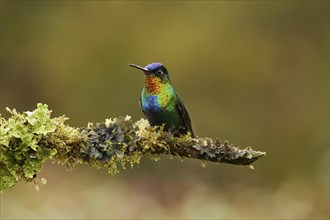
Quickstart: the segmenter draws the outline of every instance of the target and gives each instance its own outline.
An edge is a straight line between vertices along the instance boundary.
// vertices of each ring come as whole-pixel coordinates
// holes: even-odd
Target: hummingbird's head
[[[169,80],[169,75],[166,68],[160,63],[159,62],[155,62],[143,67],[133,64],[129,64],[129,66],[139,69],[143,71],[146,77],[156,77],[162,80]]]
[[[129,64],[129,66],[139,69],[143,71],[145,75],[145,87],[144,87],[148,93],[155,94],[169,94],[174,92],[172,85],[170,81],[169,75],[166,68],[160,63],[159,62],[155,62],[143,67],[133,64]]]

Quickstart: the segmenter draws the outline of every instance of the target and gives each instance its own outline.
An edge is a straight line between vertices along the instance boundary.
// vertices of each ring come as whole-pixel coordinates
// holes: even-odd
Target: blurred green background
[[[48,163],[39,177],[47,178],[48,183],[37,192],[32,186],[21,183],[1,194],[1,218],[63,219],[84,218],[251,218],[294,219],[329,218],[329,1],[173,1],[167,2],[129,1],[1,1],[1,114],[8,117],[5,107],[15,108],[19,111],[34,110],[38,102],[46,103],[53,112],[53,116],[65,115],[69,117],[69,124],[77,127],[86,126],[88,122],[102,122],[105,118],[130,115],[136,120],[143,116],[138,103],[143,84],[143,74],[127,66],[128,62],[144,66],[157,60],[167,67],[176,90],[183,99],[192,119],[195,134],[204,137],[217,137],[243,147],[250,145],[257,150],[266,151],[268,156],[255,163],[255,170],[228,165],[209,163],[203,168],[200,161],[163,157],[158,163],[145,158],[138,167],[128,168],[115,176],[108,175],[105,169],[96,170],[82,164],[74,172],[66,172],[66,167]]]

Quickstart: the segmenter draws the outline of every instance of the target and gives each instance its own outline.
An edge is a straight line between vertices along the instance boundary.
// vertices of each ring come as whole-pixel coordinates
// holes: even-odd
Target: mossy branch
[[[0,192],[12,186],[18,181],[31,181],[35,183],[45,183],[45,180],[36,178],[37,174],[42,170],[43,163],[49,159],[56,163],[67,165],[71,170],[75,165],[84,163],[96,168],[107,167],[110,174],[115,174],[119,172],[117,167],[119,163],[124,169],[127,163],[132,167],[140,162],[141,156],[146,155],[154,159],[158,159],[156,155],[169,154],[181,157],[200,159],[200,160],[239,165],[250,165],[267,153],[253,150],[249,147],[240,149],[226,142],[221,142],[218,138],[214,141],[209,138],[191,138],[189,134],[178,137],[171,136],[160,127],[150,126],[147,120],[142,119],[134,123],[129,116],[107,119],[102,123],[95,124],[89,123],[87,128],[74,128],[64,123],[68,119],[64,116],[53,118],[49,117],[51,112],[45,104],[38,104],[37,109],[31,112],[18,113],[14,110],[6,109],[13,115],[7,120],[0,116],[0,165],[1,171]]]

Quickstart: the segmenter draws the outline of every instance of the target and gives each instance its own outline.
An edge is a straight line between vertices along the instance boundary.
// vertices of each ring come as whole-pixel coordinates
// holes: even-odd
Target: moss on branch
[[[49,159],[56,163],[66,165],[70,170],[78,164],[84,163],[97,168],[106,167],[111,175],[118,173],[118,164],[124,168],[128,165],[132,167],[140,162],[141,157],[146,155],[153,159],[158,159],[158,155],[169,154],[181,157],[200,159],[200,160],[239,165],[250,165],[267,153],[253,150],[249,147],[240,149],[228,143],[208,138],[191,138],[189,134],[178,137],[171,136],[160,127],[150,126],[147,120],[143,119],[133,122],[129,116],[107,119],[102,123],[95,124],[89,123],[87,128],[74,128],[64,123],[68,119],[63,116],[53,118],[49,117],[51,112],[45,104],[38,104],[36,109],[31,112],[18,113],[14,110],[6,109],[13,115],[7,120],[0,115],[0,173],[1,177],[0,186],[0,192],[12,186],[19,181],[33,182],[37,185],[46,181],[42,178],[38,179],[37,175],[42,169],[43,163]]]

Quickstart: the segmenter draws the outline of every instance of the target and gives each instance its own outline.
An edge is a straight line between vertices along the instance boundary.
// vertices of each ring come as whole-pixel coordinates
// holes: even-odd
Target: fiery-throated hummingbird
[[[145,76],[144,88],[143,88],[140,100],[140,104],[143,112],[151,125],[157,125],[159,126],[164,125],[164,129],[175,134],[186,134],[190,131],[191,136],[194,137],[190,118],[182,100],[175,92],[168,73],[167,70],[161,63],[155,62],[143,67],[133,64],[129,64],[129,66],[139,69],[143,71]]]

